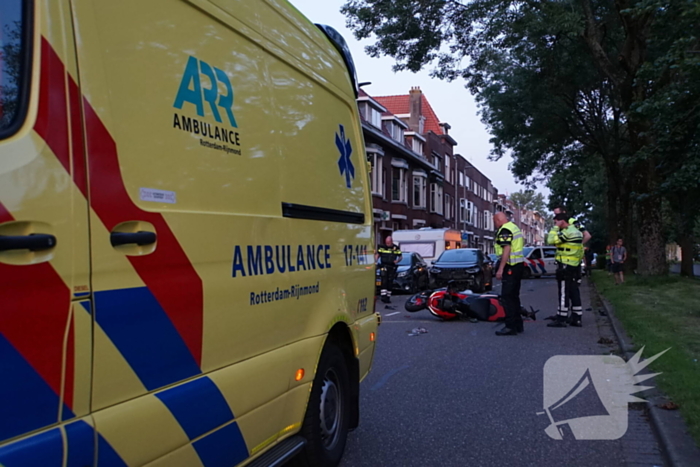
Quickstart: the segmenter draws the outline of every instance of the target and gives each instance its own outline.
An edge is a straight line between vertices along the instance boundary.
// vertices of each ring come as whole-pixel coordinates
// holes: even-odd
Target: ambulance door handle
[[[112,246],[116,246],[134,244],[141,246],[153,244],[156,242],[156,232],[140,231],[135,233],[117,232],[112,232],[110,235],[110,239]]]
[[[55,247],[57,243],[55,236],[48,234],[28,234],[30,235],[8,236],[0,235],[0,251],[17,250],[43,251],[51,249]]]

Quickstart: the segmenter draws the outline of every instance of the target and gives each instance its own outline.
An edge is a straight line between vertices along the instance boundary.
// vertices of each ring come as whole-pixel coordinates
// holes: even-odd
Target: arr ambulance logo
[[[190,56],[188,60],[173,104],[174,108],[185,111],[181,114],[175,113],[172,127],[201,137],[200,144],[206,147],[240,155],[240,136],[237,130],[238,124],[233,112],[234,93],[231,81],[224,71],[194,57]],[[190,117],[186,112],[196,110],[196,115],[200,117],[213,117],[216,122],[224,125],[214,125],[206,120]]]
[[[219,106],[226,114],[231,127],[238,127],[232,110],[234,95],[231,83],[227,75],[221,69],[213,68],[205,62],[190,56],[187,63],[174,104],[174,108],[181,109],[186,101],[196,107],[197,115],[204,118],[204,102],[208,103],[210,110],[217,122],[221,123],[222,119],[219,110]],[[209,87],[203,89],[200,77],[200,73],[208,79]],[[218,87],[219,82],[226,88],[226,94],[220,95]]]

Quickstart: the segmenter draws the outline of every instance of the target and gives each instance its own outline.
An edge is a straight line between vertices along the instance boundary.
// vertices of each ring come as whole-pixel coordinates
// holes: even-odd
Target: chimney
[[[419,86],[415,86],[410,89],[409,94],[409,109],[410,115],[408,124],[411,131],[419,133],[420,125],[420,120],[422,113],[422,92]]]
[[[443,131],[445,135],[448,135],[451,128],[451,126],[449,123],[445,122],[441,122],[440,124],[439,122],[439,126],[443,128]]]

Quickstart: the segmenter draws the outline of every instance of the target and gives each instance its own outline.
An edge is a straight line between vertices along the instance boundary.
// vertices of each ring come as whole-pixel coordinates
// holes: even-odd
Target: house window
[[[443,187],[437,184],[433,183],[431,186],[430,211],[439,214],[443,214]]]
[[[462,187],[464,186],[464,174],[461,172],[459,172],[459,186]]]
[[[452,183],[450,167],[450,159],[449,155],[445,154],[444,160],[445,162],[445,174],[446,180],[448,183]]]
[[[486,209],[483,213],[484,221],[484,229],[487,230],[493,230],[491,226],[491,221],[492,221],[489,210],[488,212]]]
[[[467,201],[466,206],[466,215],[465,219],[468,224],[473,224],[473,209],[474,207],[472,202],[471,201]]]
[[[436,154],[433,154],[432,162],[438,172],[443,172],[443,163],[441,157]]]
[[[468,218],[467,209],[467,200],[463,198],[462,197],[459,201],[459,219],[461,223],[463,223],[467,222],[467,216]]]
[[[427,183],[425,177],[419,176],[413,176],[413,208],[426,208],[426,195]]]
[[[380,129],[382,128],[381,112],[374,108],[370,106],[369,107],[369,114],[368,119],[371,124],[376,127]]]
[[[452,197],[448,194],[444,194],[445,204],[445,218],[449,220],[453,218],[453,209],[454,209]]]
[[[407,202],[407,195],[406,170],[402,168],[392,167],[392,201],[403,202]]]
[[[371,166],[370,182],[371,188],[373,194],[384,195],[383,175],[384,169],[382,162],[383,158],[378,152],[367,150],[367,159]]]
[[[391,134],[393,139],[399,142],[403,143],[404,139],[404,131],[402,127],[396,123],[395,122],[391,124],[392,129]]]
[[[423,154],[423,144],[419,139],[414,137],[413,139],[412,137],[412,147],[413,151],[419,154]]]

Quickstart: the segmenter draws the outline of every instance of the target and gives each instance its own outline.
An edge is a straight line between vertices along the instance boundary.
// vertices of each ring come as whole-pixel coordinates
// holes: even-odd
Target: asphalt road
[[[584,328],[547,328],[544,318],[553,314],[556,301],[556,281],[552,278],[524,280],[521,293],[522,304],[540,309],[537,322],[525,322],[525,334],[501,337],[493,334],[500,326],[493,323],[441,322],[425,311],[410,314],[403,307],[406,296],[393,296],[393,309],[386,309],[382,302],[376,304],[383,317],[373,369],[361,386],[361,422],[359,428],[350,433],[342,467],[374,466],[617,466],[639,462],[643,465],[661,465],[659,451],[647,422],[639,415],[630,414],[635,420],[633,433],[614,441],[559,441],[549,438],[544,430],[550,424],[547,415],[535,415],[543,410],[543,368],[547,360],[554,355],[606,355],[615,347],[598,343],[601,336],[610,335],[603,318],[594,311],[584,311]],[[584,310],[590,307],[588,287],[582,288]],[[409,337],[409,332],[416,327],[424,327],[428,333]],[[630,452],[646,451],[649,457],[630,459]]]

